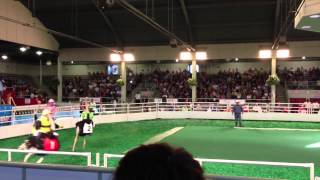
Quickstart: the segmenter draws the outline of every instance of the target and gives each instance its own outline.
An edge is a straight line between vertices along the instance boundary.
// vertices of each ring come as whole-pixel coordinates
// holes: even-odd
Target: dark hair
[[[123,159],[120,160],[119,165],[115,172],[114,176],[114,180],[204,180],[203,170],[198,162],[194,160],[191,154],[182,148],[174,148],[169,145],[165,143],[159,144],[142,145],[128,152]]]

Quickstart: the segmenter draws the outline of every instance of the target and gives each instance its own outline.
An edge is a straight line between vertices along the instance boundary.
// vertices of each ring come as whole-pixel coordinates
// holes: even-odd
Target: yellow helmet
[[[42,112],[42,115],[45,116],[53,113],[48,109],[44,109]]]

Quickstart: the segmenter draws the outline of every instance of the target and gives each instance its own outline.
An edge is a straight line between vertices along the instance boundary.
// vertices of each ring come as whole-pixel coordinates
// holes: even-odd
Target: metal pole
[[[40,58],[39,68],[40,68],[39,72],[40,70],[39,75],[40,77],[39,78],[40,90],[42,88],[43,76],[43,70],[42,65],[42,61]]]
[[[127,86],[126,78],[127,80],[126,73],[126,64],[123,58],[123,57],[122,55],[121,68],[121,77],[124,82],[124,84],[125,85],[121,86],[121,101],[122,103],[126,102],[127,99],[126,94],[126,84]]]
[[[63,82],[62,75],[62,63],[60,58],[58,58],[57,63],[57,78],[59,82],[58,86],[57,87],[57,100],[58,102],[62,102],[62,82],[63,84],[62,80]]]
[[[275,56],[275,51],[273,51],[273,55],[274,54],[271,61],[271,75],[274,76],[276,75],[276,66],[277,60]],[[276,85],[271,85],[271,103],[274,104],[275,104],[276,100]]]
[[[196,52],[192,52],[192,77],[193,79],[197,79],[196,64]],[[192,102],[196,102],[197,90],[197,84],[196,86],[192,86]]]

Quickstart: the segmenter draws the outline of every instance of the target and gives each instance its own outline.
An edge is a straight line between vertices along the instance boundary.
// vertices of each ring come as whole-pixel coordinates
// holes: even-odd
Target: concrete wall
[[[215,63],[211,61],[210,62],[202,63],[200,65],[200,72],[216,73],[220,70],[237,69],[241,72],[248,70],[250,68],[262,69],[270,72],[270,61],[239,62],[223,62]],[[135,73],[150,73],[156,69],[174,71],[178,71],[187,69],[188,63],[177,63],[173,62],[171,63],[149,63],[139,64],[137,63],[127,64],[127,67],[131,69]],[[9,62],[0,62],[0,73],[12,74],[34,76],[39,76],[39,65],[18,64]],[[63,65],[63,72],[62,70],[64,76],[79,76],[86,75],[90,72],[97,72],[106,71],[107,64],[97,64],[95,65]],[[283,61],[278,61],[279,68],[282,69],[286,67],[291,68],[304,67],[302,68],[320,67],[320,61],[285,61],[281,60]],[[57,65],[49,66],[43,65],[43,76],[57,76]]]
[[[208,59],[228,59],[237,58],[248,59],[257,58],[259,50],[263,48],[271,48],[272,45],[269,43],[239,43],[237,44],[202,44],[197,46],[197,50],[203,50],[207,51],[208,55]],[[169,60],[178,58],[179,52],[183,49],[177,48],[172,48],[169,46],[149,46],[147,47],[126,47],[124,51],[134,53],[137,61],[146,60]],[[108,49],[98,48],[78,48],[73,49],[60,49],[60,57],[62,61],[68,61],[72,60],[83,61],[110,61],[109,56],[110,51]],[[311,57],[320,57],[320,41],[307,41],[303,42],[289,42],[289,46],[291,51],[291,57],[300,57],[304,56]]]
[[[18,63],[6,62],[0,61],[0,73],[7,74],[25,75],[30,76],[39,76],[40,69],[40,65],[36,65],[22,64]],[[43,65],[43,74],[44,76],[51,75],[56,75],[57,73],[56,74],[57,69],[56,66],[47,66]]]
[[[36,47],[53,50],[58,50],[59,46],[58,42],[55,39],[52,35],[46,32],[42,31],[15,23],[0,19],[0,40],[3,40]],[[30,24],[38,26],[42,28],[45,28],[43,24],[36,18],[32,17],[30,11],[18,1],[14,0],[0,0],[0,14],[1,16],[16,20],[21,22]]]
[[[269,72],[270,71],[271,63],[270,61],[264,61],[242,62],[224,62],[214,63],[214,61],[204,63],[200,63],[200,72],[215,73],[221,70],[236,69],[240,70],[238,72],[243,72],[251,68],[262,69]],[[136,63],[132,64],[127,64],[127,67],[131,69],[135,73],[142,73],[140,72],[149,73],[156,69],[174,71],[178,71],[187,69],[187,65],[192,63],[175,63],[174,61],[171,63],[150,63],[140,64]],[[106,71],[106,64],[102,65],[63,65],[63,75],[86,75],[90,72],[97,72]],[[294,68],[302,67],[307,69],[313,67],[320,67],[320,61],[286,61],[282,60],[277,62],[280,69],[286,68]]]
[[[102,115],[96,116],[94,120],[96,124],[100,124],[120,122],[136,121],[156,119],[158,118],[163,119],[183,119],[187,118],[194,119],[203,119],[222,120],[220,119],[230,120],[234,118],[230,112],[171,112],[154,112],[140,113],[120,114]],[[286,113],[244,113],[243,119],[250,120],[269,120],[273,121],[277,120],[282,121],[291,121],[314,122],[319,122],[319,114],[308,114]],[[0,139],[2,139],[30,134],[32,126],[31,124],[22,124],[18,125],[0,127]],[[74,128],[74,124],[80,119],[78,118],[69,118],[62,118],[57,120],[57,124],[58,123],[64,126],[64,129]]]

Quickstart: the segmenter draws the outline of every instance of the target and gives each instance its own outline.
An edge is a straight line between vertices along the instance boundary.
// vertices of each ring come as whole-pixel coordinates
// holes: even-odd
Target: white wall
[[[40,68],[40,66],[38,65],[20,64],[10,62],[6,62],[0,61],[0,73],[7,74],[25,75],[30,76],[39,76]],[[57,69],[56,66],[47,66],[43,65],[43,74],[44,76],[49,75],[56,75],[57,73],[56,74]]]
[[[52,35],[46,32],[35,29],[18,24],[3,20],[0,19],[0,39],[3,40],[36,47],[53,50],[58,50],[59,46],[58,42],[55,39]],[[18,1],[14,0],[0,0],[0,15],[8,18],[23,22],[23,23],[34,24],[37,26],[44,28],[44,25],[36,18],[32,17],[30,11]]]
[[[241,72],[248,70],[250,68],[263,69],[269,72],[270,70],[270,61],[264,61],[242,62],[226,62],[214,63],[212,61],[200,64],[200,71],[210,73],[216,73],[220,70],[237,69]],[[188,63],[175,63],[174,61],[171,63],[154,63],[136,64],[138,63],[127,64],[127,67],[131,69],[135,73],[150,73],[156,69],[173,71],[186,70]],[[34,76],[39,76],[39,65],[18,64],[9,62],[0,62],[0,73],[12,74]],[[95,65],[63,65],[63,76],[81,76],[86,75],[90,72],[97,72],[106,71],[107,64],[97,64]],[[304,67],[302,68],[320,67],[320,61],[285,61],[281,60],[283,61],[278,61],[279,68],[282,69],[285,67],[290,68]],[[49,66],[43,65],[43,76],[57,76],[57,65]]]
[[[230,112],[179,112],[171,111],[169,112],[156,112],[140,113],[122,114],[100,115],[96,116],[94,120],[96,124],[100,124],[120,122],[135,121],[146,120],[159,119],[183,119],[187,118],[194,119],[201,119],[222,120],[220,119],[230,120],[234,118]],[[273,121],[277,120],[284,121],[291,121],[314,122],[319,122],[319,114],[309,114],[287,113],[244,113],[243,119],[250,120],[269,120]],[[0,127],[0,139],[8,138],[31,134],[32,124],[19,124],[21,125],[6,126]],[[73,118],[62,118],[57,120],[57,124],[58,123],[64,126],[64,129],[74,128],[76,122],[80,118]]]
[[[236,44],[206,44],[198,45],[196,49],[207,51],[208,55],[208,59],[229,59],[236,58],[248,59],[257,58],[259,50],[263,48],[271,48],[272,45],[269,43],[240,43]],[[174,59],[178,58],[179,52],[182,50],[179,48],[172,48],[169,46],[149,46],[145,47],[126,47],[125,51],[134,53],[137,61],[146,60],[167,60]],[[110,51],[108,49],[98,48],[76,48],[72,49],[60,49],[60,57],[62,61],[68,61],[72,60],[83,61],[109,61],[109,55]],[[291,51],[291,57],[300,57],[304,56],[311,57],[320,57],[320,41],[307,41],[303,42],[289,42],[289,46]]]

